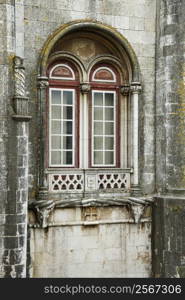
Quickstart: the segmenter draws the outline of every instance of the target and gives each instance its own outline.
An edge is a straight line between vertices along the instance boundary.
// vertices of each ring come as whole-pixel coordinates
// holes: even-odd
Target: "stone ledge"
[[[32,116],[20,115],[13,115],[12,117],[15,121],[20,122],[29,122],[32,118]]]

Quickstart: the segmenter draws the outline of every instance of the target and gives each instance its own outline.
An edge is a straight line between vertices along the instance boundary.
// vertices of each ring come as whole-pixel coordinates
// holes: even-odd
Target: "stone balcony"
[[[109,193],[113,194],[117,193],[126,194],[130,192],[130,176],[132,172],[132,169],[120,169],[100,168],[98,169],[62,169],[58,170],[52,169],[48,169],[47,174],[49,190],[49,194],[57,195],[62,194],[77,196],[81,194],[97,194],[105,194]]]

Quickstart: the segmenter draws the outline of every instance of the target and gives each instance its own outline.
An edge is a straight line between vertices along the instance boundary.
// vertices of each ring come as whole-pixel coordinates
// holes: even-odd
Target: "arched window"
[[[49,117],[48,127],[49,135],[48,139],[49,141],[49,167],[78,167],[78,135],[78,125],[79,121],[78,114],[78,94],[77,90],[79,86],[78,74],[74,67],[66,63],[56,63],[50,67],[48,71],[49,75],[48,107],[49,109],[48,115]]]
[[[90,159],[90,167],[119,167],[119,156],[120,152],[119,135],[119,110],[119,95],[117,90],[119,83],[118,75],[112,67],[106,65],[101,67],[95,66],[92,71],[90,76],[91,90],[90,121],[91,119],[90,150],[91,154]]]
[[[134,53],[125,39],[114,33],[106,26],[94,24],[86,24],[88,28],[80,23],[69,25],[68,33],[65,27],[60,32],[56,31],[56,37],[48,41],[42,53],[39,79],[40,131],[40,165],[39,172],[40,200],[43,196],[43,189],[49,198],[61,200],[64,194],[70,201],[70,197],[86,197],[89,193],[93,197],[97,197],[101,193],[111,193],[116,191],[116,195],[130,194],[130,189],[139,191],[138,134],[138,101],[141,88],[139,81],[139,66]],[[105,27],[100,36],[97,29],[97,25],[101,31]]]

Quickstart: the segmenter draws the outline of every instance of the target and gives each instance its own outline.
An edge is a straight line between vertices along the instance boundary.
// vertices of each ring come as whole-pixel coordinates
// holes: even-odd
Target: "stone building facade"
[[[78,0],[0,0],[0,160],[1,164],[0,177],[0,277],[185,277],[185,241],[184,237],[185,189],[185,166],[184,69],[184,14],[185,4],[183,0]]]

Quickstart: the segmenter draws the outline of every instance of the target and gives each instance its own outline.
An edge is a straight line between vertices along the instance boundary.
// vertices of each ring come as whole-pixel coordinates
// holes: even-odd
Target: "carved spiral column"
[[[136,195],[140,194],[139,181],[139,129],[139,94],[141,93],[142,87],[141,89],[141,84],[138,82],[132,82],[131,85],[131,92],[132,112],[132,147],[133,167],[133,179],[131,189],[132,187],[132,195]]]
[[[32,116],[28,116],[28,97],[26,97],[25,84],[25,69],[23,65],[23,59],[20,57],[16,56],[14,59],[14,91],[13,106],[15,114],[12,116],[14,120],[25,122],[30,120]]]
[[[40,133],[39,131],[39,152],[38,154],[39,158],[38,165],[39,175],[38,173],[39,180],[39,184],[38,199],[45,200],[47,199],[48,191],[47,183],[47,179],[45,175],[45,171],[46,153],[46,118],[46,96],[48,85],[48,78],[46,77],[38,77],[38,91],[39,109],[38,116],[39,120],[38,121]]]

